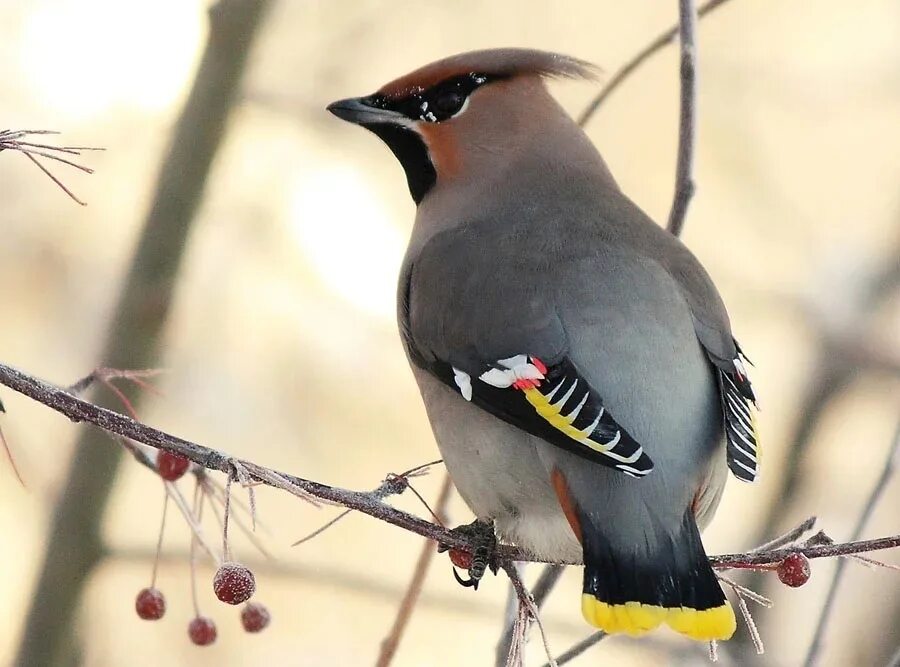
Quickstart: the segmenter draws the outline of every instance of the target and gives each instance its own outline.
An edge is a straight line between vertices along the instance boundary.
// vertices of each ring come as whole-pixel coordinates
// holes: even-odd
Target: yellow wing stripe
[[[529,403],[534,407],[538,414],[554,427],[569,437],[599,452],[606,452],[608,448],[589,439],[583,431],[572,426],[575,416],[563,416],[560,411],[562,406],[554,406],[538,389],[526,389],[524,393]]]
[[[674,630],[688,637],[699,641],[728,640],[736,630],[736,620],[732,607],[727,601],[721,606],[704,610],[681,607],[670,608],[628,601],[623,604],[609,604],[601,601],[589,594],[582,594],[582,613],[588,623],[610,634],[623,633],[633,636],[642,635],[665,622]]]

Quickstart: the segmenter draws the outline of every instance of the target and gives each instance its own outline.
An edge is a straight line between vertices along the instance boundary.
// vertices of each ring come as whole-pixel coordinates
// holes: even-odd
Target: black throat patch
[[[419,134],[413,130],[402,126],[384,123],[385,124],[365,124],[364,127],[378,136],[390,149],[402,166],[405,172],[410,193],[415,203],[419,204],[430,189],[434,186],[437,176],[435,168],[431,160],[427,147]]]

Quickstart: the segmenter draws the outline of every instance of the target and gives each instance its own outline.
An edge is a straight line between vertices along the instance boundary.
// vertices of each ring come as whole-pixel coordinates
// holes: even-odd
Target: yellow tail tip
[[[642,604],[638,602],[627,602],[623,604],[608,604],[601,601],[589,594],[582,594],[582,613],[588,623],[610,634],[619,633],[625,633],[634,636],[639,636],[657,627],[666,619],[668,610],[662,607]]]
[[[721,606],[704,610],[699,610],[683,607],[670,608],[630,601],[622,604],[609,604],[601,601],[589,594],[582,594],[582,612],[586,621],[592,625],[610,634],[624,633],[633,636],[639,636],[655,628],[665,621],[673,630],[698,641],[728,640],[736,630],[736,620],[733,610],[727,601]]]
[[[726,601],[720,606],[704,610],[697,610],[685,607],[669,609],[666,621],[672,629],[693,639],[701,641],[720,640],[729,640],[736,630],[736,619],[730,602]]]

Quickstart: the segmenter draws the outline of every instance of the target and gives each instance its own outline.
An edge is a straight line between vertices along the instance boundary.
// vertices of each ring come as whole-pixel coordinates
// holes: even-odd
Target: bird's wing
[[[729,317],[719,294],[705,270],[679,243],[668,256],[668,268],[678,281],[691,309],[695,332],[716,372],[722,407],[728,467],[737,479],[747,482],[755,481],[759,473],[760,446],[754,414],[757,408],[756,397],[749,379],[744,362],[748,361],[732,335]]]
[[[489,249],[501,247],[496,243],[473,243],[464,230],[455,230],[432,239],[413,262],[405,267],[401,285],[399,318],[403,340],[412,363],[432,374],[472,403],[508,423],[582,457],[639,478],[651,472],[654,464],[641,446],[606,409],[602,396],[591,386],[568,355],[567,335],[559,318],[538,285],[515,279],[518,269],[533,276],[535,267],[518,265],[532,259],[505,256],[502,262],[506,280],[485,280],[484,266],[490,266]]]
[[[428,370],[446,384],[458,390],[463,398],[510,424],[584,458],[613,468],[633,477],[643,477],[653,469],[653,463],[641,446],[614,418],[605,407],[602,398],[587,382],[569,358],[564,358],[549,366],[538,357],[525,354],[520,354],[484,365],[484,371],[474,376],[445,362],[435,361],[427,366]]]

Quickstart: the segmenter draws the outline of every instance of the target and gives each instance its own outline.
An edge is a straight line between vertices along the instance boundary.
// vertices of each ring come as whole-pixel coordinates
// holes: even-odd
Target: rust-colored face
[[[492,96],[485,93],[500,86],[503,82],[512,83],[521,80],[535,80],[542,76],[586,77],[591,75],[590,67],[578,60],[555,54],[525,49],[498,49],[461,54],[433,63],[382,86],[378,92],[368,96],[337,101],[328,106],[328,110],[343,119],[367,128],[378,136],[387,144],[404,168],[412,197],[418,204],[439,179],[453,179],[462,168],[460,128],[473,125],[459,122],[467,112],[471,100],[477,99],[479,105],[486,105]]]
[[[459,167],[458,146],[449,122],[466,110],[471,93],[497,79],[497,77],[474,73],[454,74],[431,85],[425,85],[425,81],[415,84],[405,80],[383,87],[381,91],[366,97],[337,101],[327,108],[338,117],[365,127],[381,138],[389,147],[404,167],[412,197],[418,203],[433,186],[438,176],[447,177],[457,172]]]

